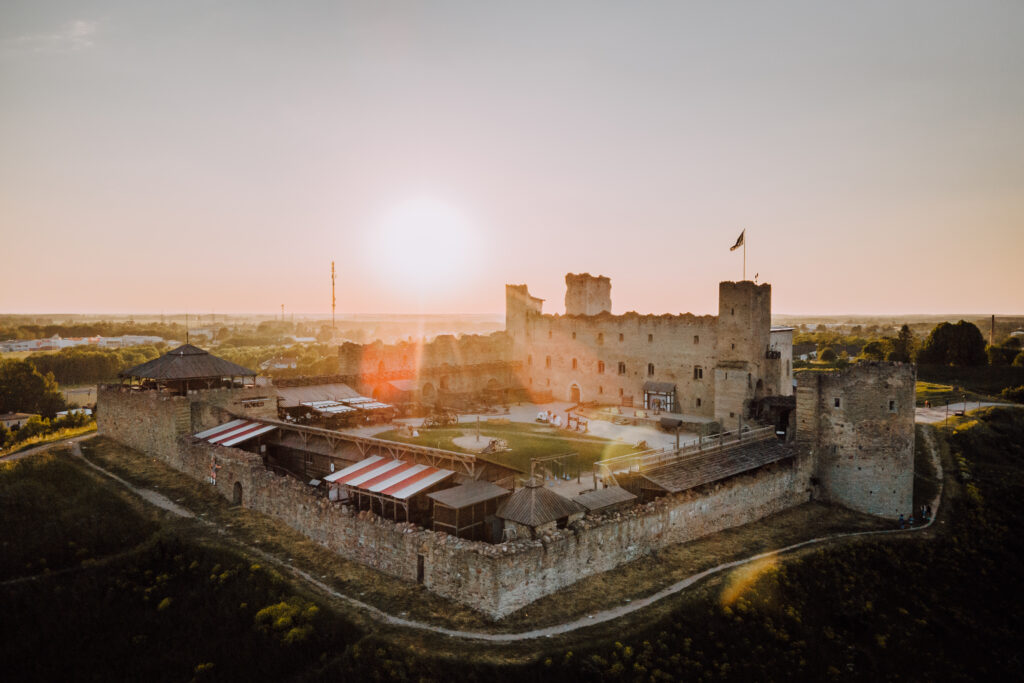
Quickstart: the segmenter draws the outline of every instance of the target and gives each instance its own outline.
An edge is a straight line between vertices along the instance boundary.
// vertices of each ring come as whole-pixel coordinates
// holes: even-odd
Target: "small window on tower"
[[[598,389],[599,389],[598,393],[601,394],[603,394],[603,386],[601,386],[599,385]]]
[[[576,333],[574,332],[572,332],[571,337],[574,341],[576,338]]]
[[[624,341],[624,334],[620,333],[619,336],[619,340],[620,342]]]
[[[648,341],[649,343],[653,342],[653,334],[648,334]]]
[[[731,349],[735,350],[735,343],[732,343],[731,345]]]
[[[623,397],[624,391],[621,387],[619,390],[619,394],[620,398],[622,395]]]
[[[840,408],[841,406],[841,400],[839,397],[835,397],[834,400],[834,407],[836,408]]]
[[[604,373],[605,369],[605,365],[603,361],[598,361],[597,366],[597,370],[599,374]]]
[[[889,412],[896,412],[896,403],[894,400],[890,400],[889,403]]]
[[[528,355],[528,365],[532,365],[532,355]]]
[[[619,362],[618,365],[618,374],[621,375],[625,375],[626,373],[626,364],[623,362]]]
[[[597,338],[597,343],[599,344],[603,344],[603,333],[598,333]]]
[[[546,386],[550,386],[550,379],[547,379],[546,382]]]
[[[578,368],[578,362],[576,358],[573,358],[572,361],[572,369],[574,369],[574,370]]]
[[[654,365],[653,363],[649,363],[647,367],[648,368],[647,373],[649,377],[654,375]]]
[[[552,332],[549,328],[548,335],[549,339],[553,338],[552,337]]]
[[[698,345],[700,340],[699,335],[694,335],[693,339],[693,343],[696,345],[697,343]]]
[[[698,397],[697,399],[696,397],[696,407],[701,407],[702,403],[702,399]]]
[[[546,369],[551,367],[551,358],[550,356],[546,356],[545,361],[545,365]]]

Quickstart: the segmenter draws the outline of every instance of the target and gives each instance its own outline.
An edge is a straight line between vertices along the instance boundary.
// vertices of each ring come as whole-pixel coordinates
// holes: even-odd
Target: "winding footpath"
[[[913,528],[843,533],[813,538],[781,548],[718,565],[687,577],[651,595],[579,618],[551,626],[510,633],[497,633],[452,629],[396,616],[374,606],[341,593],[310,574],[260,549],[232,539],[247,551],[299,577],[322,593],[357,608],[382,624],[427,632],[459,639],[500,643],[517,642],[566,634],[630,615],[692,586],[706,578],[760,560],[793,552],[810,546],[869,536],[898,535],[904,536],[925,530],[933,524],[941,503],[943,473],[932,428],[925,425],[922,432],[939,481],[938,491],[932,503],[933,516],[927,523]],[[83,457],[77,440],[72,446],[72,454],[93,468],[150,503],[178,516],[192,518],[222,533],[228,533],[210,521],[196,517],[193,513],[152,490],[139,488]]]

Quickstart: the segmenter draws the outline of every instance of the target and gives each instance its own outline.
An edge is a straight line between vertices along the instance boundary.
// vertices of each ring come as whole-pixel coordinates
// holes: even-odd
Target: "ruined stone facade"
[[[822,373],[798,372],[797,407],[797,442],[814,464],[813,473],[818,498],[871,514],[894,518],[901,514],[912,514],[913,498],[914,423],[916,370],[913,364],[871,362],[857,364],[844,371]]]
[[[557,400],[654,408],[644,386],[648,383],[674,385],[674,397],[668,405],[662,397],[657,409],[716,420],[728,428],[748,412],[751,401],[766,395],[792,395],[792,329],[771,327],[771,287],[747,281],[719,283],[719,315],[643,315],[633,312],[622,315],[611,315],[609,278],[567,274],[566,315],[544,315],[542,299],[531,296],[526,285],[506,285],[506,333],[511,339],[511,358],[520,370],[519,382],[529,393],[549,392]]]
[[[511,357],[509,340],[502,332],[487,336],[471,335],[459,337],[442,335],[429,342],[413,341],[389,345],[378,342],[363,345],[346,343],[338,348],[339,375],[354,377],[357,390],[379,398],[391,398],[397,389],[409,395],[402,397],[407,401],[431,405],[438,403],[453,403],[460,399],[491,393],[490,399],[508,400],[517,388],[517,372]]]
[[[99,427],[102,434],[154,456],[207,487],[211,460],[218,464],[217,491],[229,500],[278,519],[341,556],[406,581],[421,581],[426,589],[498,619],[579,580],[612,569],[664,547],[694,539],[755,520],[809,500],[810,492],[796,462],[782,463],[718,483],[611,514],[591,514],[571,528],[549,530],[536,539],[496,544],[465,540],[405,523],[397,523],[326,500],[297,479],[272,473],[257,454],[198,441],[183,432],[192,402],[201,402],[203,391],[194,396],[160,399],[157,392],[132,392],[107,389],[100,391]]]

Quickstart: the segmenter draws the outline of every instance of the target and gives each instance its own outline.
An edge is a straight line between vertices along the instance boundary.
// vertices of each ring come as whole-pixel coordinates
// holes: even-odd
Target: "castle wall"
[[[808,451],[815,464],[814,475],[818,482],[818,497],[862,512],[888,517],[911,513],[913,501],[914,415],[916,370],[913,364],[861,362],[844,371],[824,373],[798,372],[797,405],[797,442]]]
[[[611,311],[611,286],[609,278],[602,276],[592,276],[588,273],[580,274],[569,273],[565,278],[566,285],[565,306],[566,315],[575,315],[592,316]]]
[[[361,392],[372,395],[380,385],[395,379],[413,380],[415,388],[411,399],[431,403],[440,394],[476,394],[488,389],[515,388],[518,377],[510,364],[512,341],[505,333],[495,333],[489,336],[469,335],[460,337],[441,335],[429,342],[416,341],[387,345],[380,342],[365,345],[346,343],[338,348],[339,374],[358,378],[358,388]]]
[[[465,540],[402,523],[396,523],[325,500],[294,478],[278,476],[264,468],[260,456],[238,449],[216,446],[176,434],[188,418],[188,397],[159,400],[154,392],[107,392],[100,399],[106,414],[101,433],[164,461],[207,486],[212,459],[218,464],[217,491],[230,501],[238,497],[244,506],[275,517],[339,555],[404,580],[417,581],[418,562],[423,558],[423,586],[437,594],[499,618],[583,578],[612,569],[658,549],[752,521],[806,501],[809,496],[793,463],[782,463],[707,487],[702,491],[674,495],[612,515],[587,517],[573,529],[550,530],[537,539],[495,545]]]
[[[519,384],[534,392],[550,390],[556,400],[571,400],[573,385],[579,388],[581,401],[620,405],[622,397],[632,397],[634,406],[642,407],[644,383],[651,381],[675,383],[677,393],[677,410],[687,414],[711,417],[714,400],[714,385],[712,371],[714,366],[715,322],[713,316],[671,315],[657,316],[629,313],[619,316],[605,314],[597,316],[530,316],[523,331],[526,342],[522,347],[523,357],[518,358],[522,374]],[[699,369],[699,378],[694,379],[695,369]],[[625,364],[621,373],[619,363]],[[653,364],[653,375],[648,372]]]
[[[766,353],[770,346],[771,308],[771,288],[769,284],[759,285],[749,281],[719,283],[719,301],[718,330],[716,350],[717,367],[715,375],[716,384],[715,419],[723,424],[731,425],[737,418],[748,413],[748,401],[755,398],[757,383],[769,381]]]

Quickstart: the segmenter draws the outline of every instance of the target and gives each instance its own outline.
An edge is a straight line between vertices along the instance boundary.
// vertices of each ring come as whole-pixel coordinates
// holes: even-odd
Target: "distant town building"
[[[17,412],[15,413],[9,413],[0,415],[0,424],[1,424],[8,429],[19,429],[33,417],[38,417],[40,415]]]

